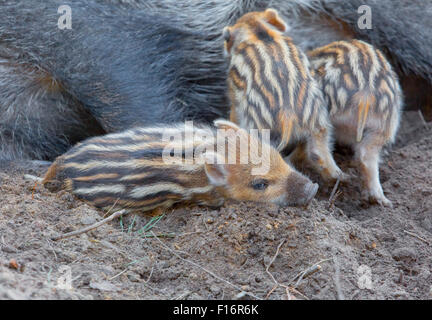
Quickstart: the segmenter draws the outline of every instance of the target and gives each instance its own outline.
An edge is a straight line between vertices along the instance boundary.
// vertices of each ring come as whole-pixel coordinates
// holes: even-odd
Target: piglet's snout
[[[303,206],[309,204],[316,194],[318,190],[318,184],[312,182],[306,177],[298,172],[294,172],[288,179],[287,192],[287,201],[288,205],[299,206]]]
[[[305,195],[304,201],[302,204],[306,205],[310,203],[311,201],[315,196],[318,190],[318,184],[316,183],[308,183],[305,187]]]

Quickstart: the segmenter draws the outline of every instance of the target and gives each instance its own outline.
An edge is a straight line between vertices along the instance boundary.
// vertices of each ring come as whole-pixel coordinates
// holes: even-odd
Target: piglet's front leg
[[[335,161],[331,153],[330,149],[330,145],[328,132],[326,129],[322,129],[317,132],[314,132],[309,139],[307,143],[306,148],[307,157],[310,162],[326,181],[333,181],[337,180],[344,181],[348,180],[349,176],[342,171],[338,166]]]

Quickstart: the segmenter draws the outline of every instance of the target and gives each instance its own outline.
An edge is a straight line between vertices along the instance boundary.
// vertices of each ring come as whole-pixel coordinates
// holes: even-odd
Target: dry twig
[[[284,238],[278,246],[275,254],[269,264],[267,265],[266,269],[266,273],[268,273],[272,279],[274,283],[278,286],[282,286],[280,284],[274,277],[269,270],[269,269],[274,262],[278,255],[279,255],[280,249],[285,242],[287,240],[285,239]]]
[[[290,283],[295,282],[293,281],[297,280],[294,286],[292,287],[297,288],[299,284],[301,281],[302,280],[308,277],[318,271],[322,269],[321,268],[320,264],[321,264],[324,262],[332,260],[333,259],[324,259],[312,265],[306,269],[295,276]]]
[[[327,209],[329,209],[333,207],[334,203],[341,192],[339,190],[337,194],[336,192],[338,188],[340,183],[340,179],[337,179],[337,180],[334,186],[328,201],[329,203]]]
[[[414,237],[430,246],[431,245],[429,241],[421,237],[416,234],[406,230],[404,230],[405,233]]]
[[[153,235],[156,240],[167,250],[183,261],[188,263],[200,269],[209,274],[220,281],[221,281],[227,284],[233,288],[239,291],[244,291],[238,286],[218,276],[205,268],[194,262],[189,260],[182,257],[175,251],[163,243],[153,232],[154,231],[150,231]],[[263,299],[249,292],[246,292],[248,295],[258,300],[262,300]]]
[[[106,223],[116,218],[128,213],[125,209],[124,209],[114,213],[108,217],[88,227],[79,230],[64,234],[63,235],[51,238],[51,240],[56,241],[74,236],[82,234],[97,228]]]
[[[418,112],[420,119],[424,127],[424,128],[428,129],[429,127],[429,125],[426,121],[421,110],[419,108]]]
[[[297,299],[289,293],[292,291],[301,295],[306,299],[308,299],[308,298],[293,288],[289,286],[282,284],[275,279],[275,278],[269,270],[269,269],[279,254],[282,246],[286,241],[284,238],[278,246],[275,254],[269,263],[266,268],[266,273],[268,273],[271,278],[275,284],[275,285],[269,292],[264,299],[268,299],[271,294],[279,287],[280,287],[284,288],[287,295],[287,300],[292,300]]]

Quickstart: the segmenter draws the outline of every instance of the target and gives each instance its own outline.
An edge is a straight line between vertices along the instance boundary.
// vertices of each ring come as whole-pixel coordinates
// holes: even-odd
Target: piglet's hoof
[[[370,204],[377,204],[381,206],[381,207],[392,208],[393,208],[393,205],[391,201],[387,199],[383,194],[383,196],[379,196],[371,195],[369,194],[366,198]]]
[[[340,172],[337,179],[338,180],[341,182],[345,182],[349,181],[351,177],[350,175],[343,172]]]

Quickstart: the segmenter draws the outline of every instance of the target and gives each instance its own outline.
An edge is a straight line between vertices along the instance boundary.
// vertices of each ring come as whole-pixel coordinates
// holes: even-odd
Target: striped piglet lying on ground
[[[197,126],[182,124],[160,127],[137,128],[118,133],[92,138],[79,144],[63,155],[57,158],[47,172],[43,182],[47,187],[55,185],[54,181],[60,182],[61,186],[78,197],[99,208],[108,209],[113,207],[155,214],[175,204],[194,204],[212,206],[220,206],[228,199],[274,203],[280,205],[307,205],[317,192],[318,186],[287,164],[276,150],[255,135],[250,134],[229,121],[217,120],[214,126]]]

